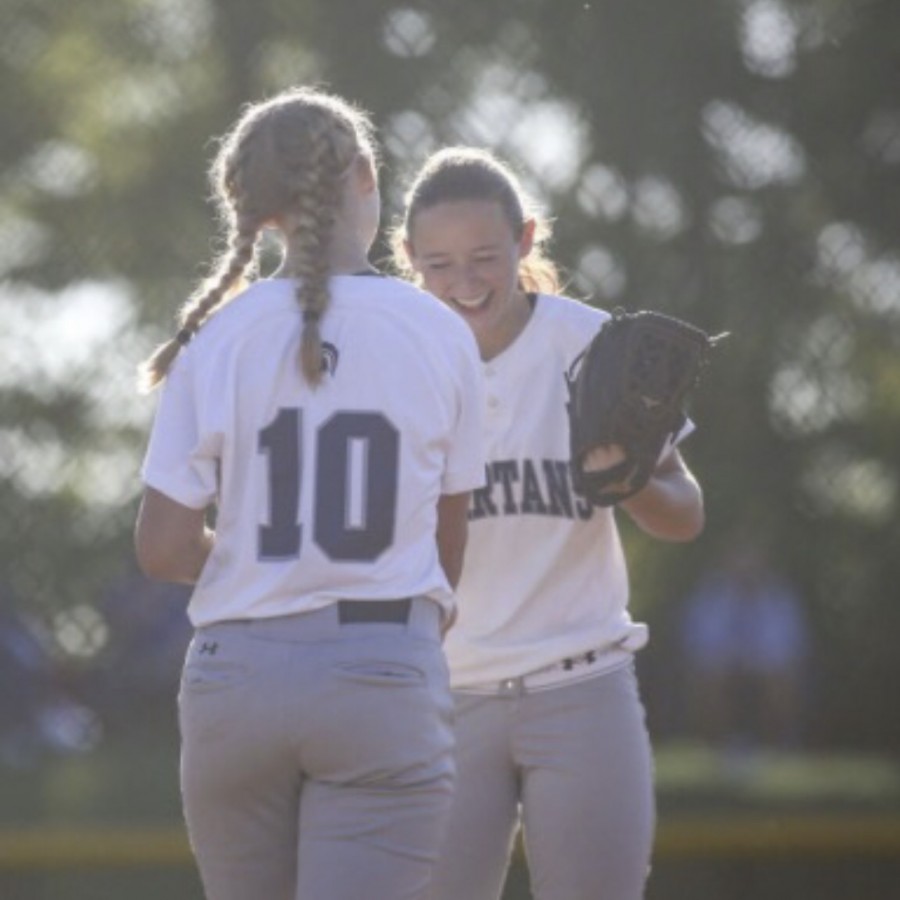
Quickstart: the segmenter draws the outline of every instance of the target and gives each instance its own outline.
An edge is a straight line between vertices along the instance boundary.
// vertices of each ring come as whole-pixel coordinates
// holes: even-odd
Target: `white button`
[[[486,376],[491,377],[495,375],[496,371],[493,367],[489,366],[487,367],[486,367],[484,371]]]
[[[487,397],[487,403],[488,407],[492,409],[496,409],[499,404],[499,399],[493,396]]]

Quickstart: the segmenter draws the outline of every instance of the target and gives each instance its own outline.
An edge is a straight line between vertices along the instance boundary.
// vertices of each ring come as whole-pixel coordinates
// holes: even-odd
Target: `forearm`
[[[186,507],[148,487],[141,503],[135,529],[135,548],[139,566],[146,576],[155,580],[187,584],[195,584],[214,546],[215,534],[206,524],[204,510]]]
[[[193,541],[183,546],[180,551],[171,557],[168,567],[168,574],[163,580],[184,584],[195,584],[199,577],[213,548],[216,533],[205,527],[204,532]]]
[[[470,494],[466,493],[451,495],[442,495],[438,504],[438,517],[436,537],[440,562],[449,583],[455,590],[461,575],[468,533],[468,525],[467,514]]]
[[[144,574],[149,578],[156,580],[191,585],[196,583],[213,547],[215,536],[211,530],[205,529],[202,533],[185,542],[151,546],[138,540],[136,547],[138,562]]]
[[[637,525],[648,534],[658,539],[676,542],[685,542],[693,540],[702,532],[705,520],[702,491],[694,476],[684,467],[658,469],[644,489],[620,504]]]

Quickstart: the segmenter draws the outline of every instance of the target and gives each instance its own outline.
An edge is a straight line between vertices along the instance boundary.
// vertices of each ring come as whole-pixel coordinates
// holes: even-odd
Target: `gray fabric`
[[[182,735],[182,794],[191,843],[208,900],[359,900],[362,896],[412,900],[423,898],[442,837],[453,786],[451,702],[446,664],[440,647],[438,607],[432,602],[416,599],[408,624],[366,623],[339,624],[336,607],[280,619],[222,623],[198,630],[189,649],[178,700]]]
[[[430,900],[496,900],[500,897],[521,811],[524,839],[534,896],[538,900],[641,900],[649,868],[655,820],[651,749],[633,666],[629,665],[587,680],[528,693],[513,693],[499,685],[496,697],[456,693],[457,785],[447,839],[438,865]]]

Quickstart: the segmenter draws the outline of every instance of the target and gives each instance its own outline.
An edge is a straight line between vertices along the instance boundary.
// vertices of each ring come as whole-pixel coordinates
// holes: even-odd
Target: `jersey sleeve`
[[[660,460],[669,454],[673,449],[679,445],[696,430],[696,426],[692,419],[686,417],[684,422],[679,431],[670,437],[666,442],[661,453]]]
[[[456,424],[449,446],[446,465],[441,489],[443,494],[460,493],[482,487],[485,482],[485,464],[483,442],[484,391],[480,359],[474,338],[468,330],[468,326],[464,326],[465,330],[461,337],[457,359],[453,361],[458,377],[458,400]]]
[[[188,354],[183,351],[164,382],[141,472],[144,483],[185,506],[196,509],[205,508],[215,499],[218,488],[218,438],[204,426],[197,401],[198,389]]]

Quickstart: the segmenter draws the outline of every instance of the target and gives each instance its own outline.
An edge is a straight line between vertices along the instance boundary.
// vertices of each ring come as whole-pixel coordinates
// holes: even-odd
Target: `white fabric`
[[[190,600],[189,614],[195,627],[229,619],[273,617],[318,608],[338,598],[371,599],[425,595],[450,608],[453,598],[437,556],[435,503],[440,495],[465,491],[484,483],[480,444],[482,398],[477,348],[466,324],[434,298],[399,280],[375,277],[341,276],[332,279],[332,299],[320,327],[332,369],[316,390],[301,378],[297,361],[301,320],[292,280],[260,280],[212,316],[177,360],[164,386],[143,469],[145,483],[192,509],[217,504],[215,547]],[[297,503],[298,546],[279,558],[260,559],[260,535],[291,502]],[[284,462],[291,438],[298,444],[293,463],[299,478],[299,496],[270,496],[286,483],[273,473],[274,458]],[[375,520],[394,526],[375,558],[360,558],[368,551],[368,528]],[[334,530],[342,554],[356,536],[363,545],[335,559]],[[293,431],[284,411],[291,411],[298,425]],[[369,426],[374,422],[380,439],[369,439]],[[393,462],[390,434],[400,447]]]
[[[629,664],[605,675],[544,689],[496,692],[494,697],[461,692],[454,694],[457,778],[447,835],[434,874],[428,900],[497,900],[501,897],[516,833],[520,822],[531,890],[526,895],[541,900],[642,900],[650,863],[655,823],[651,746],[633,665]]]
[[[621,666],[622,651],[633,652],[647,643],[647,626],[632,621],[628,612],[628,577],[613,510],[592,507],[572,492],[568,468],[569,436],[565,374],[609,314],[567,298],[539,294],[531,320],[511,346],[484,365],[485,380],[487,485],[473,494],[466,562],[457,594],[460,617],[445,641],[454,689],[495,688],[497,682],[524,675],[590,650],[599,650],[597,672]],[[683,438],[693,427],[688,425],[677,438]]]
[[[486,696],[515,696],[536,691],[546,690],[603,676],[623,666],[631,664],[633,660],[633,654],[625,650],[612,650],[607,648],[590,664],[585,663],[569,667],[566,660],[551,665],[525,675],[496,682],[463,688],[454,692],[456,696],[473,695]],[[577,658],[583,660],[584,656]]]

